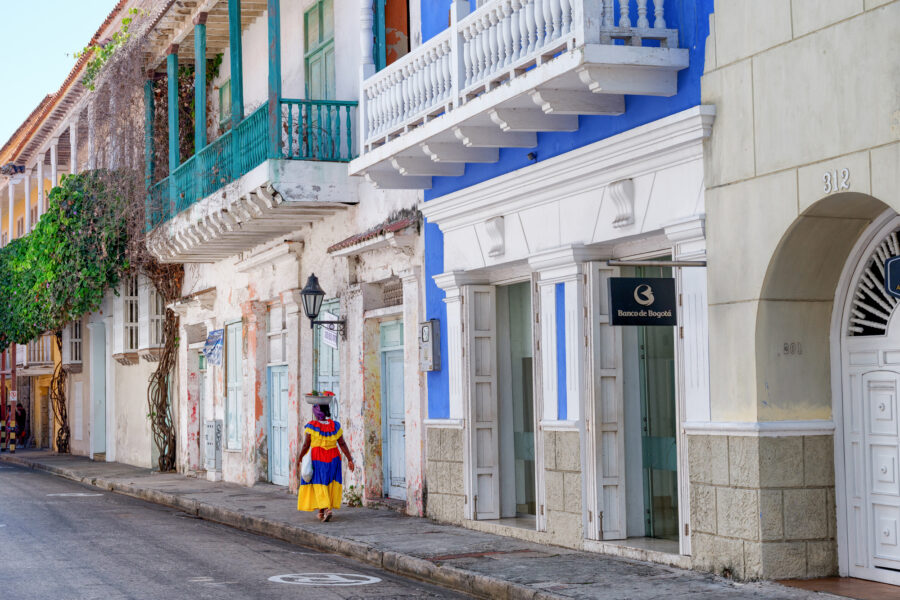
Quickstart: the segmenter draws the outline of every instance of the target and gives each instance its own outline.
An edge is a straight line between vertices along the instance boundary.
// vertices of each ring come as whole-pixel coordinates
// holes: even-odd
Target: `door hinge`
[[[535,342],[536,350],[539,351],[540,351],[540,340],[536,340]]]
[[[679,292],[678,299],[678,305],[681,306],[682,306],[682,301],[683,295],[680,293]]]
[[[536,323],[540,323],[540,313],[535,313],[535,321]]]
[[[584,346],[587,347],[589,346],[589,340],[587,335],[585,335],[584,338]]]
[[[540,515],[544,516],[544,506],[542,503],[540,506]]]
[[[684,337],[684,328],[685,327],[681,326],[679,328],[679,336],[682,340]]]
[[[690,524],[686,523],[684,525],[684,534],[686,537],[690,535],[690,530],[689,525]]]
[[[468,496],[466,496],[468,495],[464,496],[464,504],[467,505],[468,501]]]
[[[588,517],[590,523],[591,521],[592,523],[593,519],[592,511],[588,511]]]
[[[603,527],[603,518],[604,514],[603,511],[598,511],[598,531],[600,532],[600,536],[602,539]]]

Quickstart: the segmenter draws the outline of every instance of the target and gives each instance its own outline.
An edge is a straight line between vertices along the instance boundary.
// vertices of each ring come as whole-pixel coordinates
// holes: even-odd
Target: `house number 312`
[[[824,193],[828,194],[851,188],[850,187],[850,172],[848,168],[844,168],[839,171],[837,170],[825,172],[823,176],[824,188]]]

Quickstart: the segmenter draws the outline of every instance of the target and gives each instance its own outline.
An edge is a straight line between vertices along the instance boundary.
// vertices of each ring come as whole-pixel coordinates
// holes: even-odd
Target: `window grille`
[[[16,238],[20,238],[24,236],[24,217],[20,217],[17,221],[16,226]]]
[[[287,331],[285,313],[283,306],[279,305],[274,305],[269,308],[267,323],[268,361],[269,365],[280,365],[287,363],[286,350],[286,335]]]
[[[70,359],[72,363],[82,363],[82,325],[80,321],[73,321],[70,325],[69,347]]]
[[[138,337],[139,333],[139,309],[138,286],[138,278],[136,274],[125,278],[123,298],[124,314],[124,352],[137,352],[139,341]]]
[[[36,205],[31,208],[31,221],[32,227],[33,229],[36,225],[38,221],[38,208]]]
[[[392,306],[401,305],[403,302],[403,298],[402,281],[399,279],[388,280],[384,285],[382,289],[384,306]]]
[[[150,291],[150,347],[154,348],[163,346],[163,328],[165,316],[165,305],[162,297],[151,284]]]

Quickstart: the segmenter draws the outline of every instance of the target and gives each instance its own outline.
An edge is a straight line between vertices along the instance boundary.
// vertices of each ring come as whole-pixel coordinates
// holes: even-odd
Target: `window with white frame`
[[[24,217],[20,217],[16,223],[16,238],[20,238],[24,236],[25,231],[24,226]]]
[[[32,227],[36,226],[36,225],[38,221],[38,206],[36,205],[31,208],[31,219]]]
[[[82,326],[81,321],[75,320],[70,325],[69,338],[68,342],[69,348],[69,358],[71,363],[82,363]]]
[[[136,274],[125,277],[123,290],[124,328],[123,330],[124,352],[137,352],[139,343],[139,284],[138,277]]]
[[[280,365],[287,363],[286,350],[286,335],[287,331],[284,307],[281,305],[274,305],[269,308],[267,326],[268,364],[273,365]]]
[[[165,305],[162,296],[156,291],[155,287],[151,284],[149,293],[150,309],[149,321],[150,331],[150,347],[155,348],[163,346],[163,328],[165,316]]]
[[[8,234],[4,232],[2,235],[2,239],[0,239],[1,242],[2,240],[2,245],[5,246],[7,245],[8,241]]]
[[[230,450],[241,449],[242,413],[241,406],[242,384],[242,323],[239,321],[226,326],[225,338],[226,368],[226,417],[225,421],[226,435],[226,448]]]

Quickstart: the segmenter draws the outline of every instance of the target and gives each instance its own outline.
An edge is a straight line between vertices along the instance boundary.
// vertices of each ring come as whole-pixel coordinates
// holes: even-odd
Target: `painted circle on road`
[[[372,584],[382,582],[380,578],[370,576],[355,574],[321,573],[304,573],[300,574],[292,574],[273,576],[269,578],[269,581],[280,583],[314,586],[352,586]]]
[[[47,494],[48,497],[89,497],[104,496],[100,493],[78,493],[72,492],[70,493],[55,493]]]

